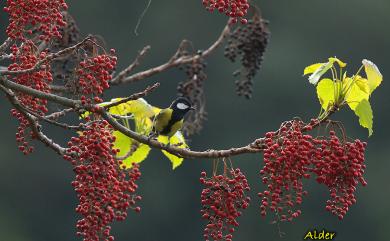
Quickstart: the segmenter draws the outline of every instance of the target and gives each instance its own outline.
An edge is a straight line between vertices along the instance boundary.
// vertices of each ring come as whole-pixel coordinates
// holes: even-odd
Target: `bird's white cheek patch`
[[[178,109],[184,110],[189,108],[190,107],[183,103],[178,103],[177,106]]]

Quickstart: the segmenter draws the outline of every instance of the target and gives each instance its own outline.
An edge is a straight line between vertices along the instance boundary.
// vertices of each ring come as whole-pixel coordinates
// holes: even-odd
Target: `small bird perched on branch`
[[[153,123],[153,127],[152,132],[153,134],[162,135],[170,137],[174,135],[177,131],[181,129],[183,125],[184,117],[190,110],[195,110],[191,103],[187,98],[183,97],[179,97],[173,101],[171,105],[167,108],[160,111],[155,117]]]

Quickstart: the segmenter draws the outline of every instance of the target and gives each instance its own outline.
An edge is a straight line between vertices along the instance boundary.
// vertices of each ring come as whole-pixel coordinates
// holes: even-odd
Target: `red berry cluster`
[[[220,12],[232,18],[231,23],[236,23],[239,18],[242,24],[246,24],[247,23],[247,19],[243,18],[247,13],[248,10],[250,6],[248,2],[248,0],[202,0],[203,5],[207,8],[206,9],[212,12],[216,9]]]
[[[302,178],[309,178],[310,176],[307,171],[311,161],[313,143],[311,143],[312,138],[308,135],[303,135],[301,131],[301,122],[294,122],[289,126],[282,126],[278,134],[271,132],[267,133],[265,141],[267,147],[264,152],[264,167],[260,172],[262,177],[262,182],[267,185],[267,190],[258,194],[262,198],[261,205],[261,215],[265,216],[268,209],[277,213],[282,221],[291,220],[301,214],[301,210],[294,208],[302,203],[302,197],[308,193],[303,190]],[[279,140],[278,136],[283,136],[283,140]]]
[[[136,202],[142,199],[134,193],[138,187],[135,182],[140,178],[141,174],[137,164],[130,169],[125,170],[120,168],[121,162],[116,160],[115,156],[120,150],[112,148],[115,138],[112,134],[112,129],[106,121],[97,121],[85,126],[88,128],[78,137],[73,137],[68,143],[69,148],[64,158],[71,162],[76,176],[72,184],[76,191],[79,201],[76,211],[84,217],[77,222],[77,234],[83,236],[85,241],[101,241],[99,240],[111,241],[115,239],[110,234],[110,223],[116,220],[121,221],[125,220],[129,208],[133,209],[137,212],[140,212],[140,207],[136,206]]]
[[[10,38],[25,40],[25,34],[32,34],[36,31],[40,32],[39,39],[47,41],[54,37],[62,37],[59,31],[60,27],[67,25],[61,12],[67,9],[67,5],[64,0],[7,0],[5,9],[3,10],[9,14],[9,24],[6,31]]]
[[[112,78],[111,73],[115,69],[117,62],[117,57],[104,54],[94,57],[85,59],[84,61],[80,62],[78,69],[76,70],[78,75],[78,82],[81,89],[83,95],[90,95],[95,95],[94,101],[97,103],[103,102],[98,96],[102,94],[105,89],[109,88],[109,82]],[[82,101],[86,103],[92,103],[84,96],[83,96]],[[114,50],[111,51],[114,53]]]
[[[342,143],[338,137],[336,136],[334,131],[330,131],[330,138],[322,140],[316,151],[316,158],[313,159],[313,171],[317,176],[317,182],[325,185],[329,188],[331,199],[327,201],[326,209],[339,218],[342,219],[347,212],[350,206],[357,202],[354,193],[359,182],[364,186],[368,185],[363,176],[366,166],[364,163],[364,154],[366,143],[356,140],[353,142],[348,142]]]
[[[44,51],[38,54],[35,45],[30,41],[26,41],[20,48],[15,45],[11,47],[13,63],[8,66],[8,70],[13,71],[17,71],[29,69],[35,66],[38,61],[45,58],[48,53]],[[16,83],[47,93],[51,92],[49,84],[53,81],[50,65],[48,64],[42,64],[39,70],[28,73],[20,74],[10,78]],[[38,114],[43,115],[48,112],[47,105],[47,100],[34,97],[30,95],[19,92],[17,92],[16,95],[21,104],[28,109]],[[19,120],[20,124],[16,137],[17,142],[20,143],[19,148],[22,151],[26,154],[30,153],[33,149],[27,145],[26,137],[31,134],[25,133],[29,124],[26,118],[16,110],[12,110],[11,113]]]
[[[354,142],[342,141],[336,136],[334,131],[330,131],[329,137],[317,137],[315,138],[310,135],[304,135],[301,131],[308,131],[317,123],[313,120],[310,125],[305,125],[300,121],[293,121],[282,126],[278,132],[267,132],[265,141],[267,147],[264,152],[264,160],[265,166],[260,172],[264,184],[267,184],[267,190],[258,194],[262,198],[261,205],[261,215],[265,216],[268,209],[276,213],[279,221],[290,221],[301,214],[301,210],[294,208],[302,203],[302,197],[308,193],[303,190],[302,179],[311,177],[311,175],[316,175],[316,181],[321,184],[325,185],[329,188],[331,199],[327,201],[326,210],[330,211],[340,219],[344,217],[350,206],[356,202],[354,193],[359,182],[364,186],[367,184],[363,177],[365,167],[364,162],[364,152],[366,144],[357,139]]]
[[[208,220],[208,224],[204,230],[204,238],[208,241],[209,239],[216,240],[222,240],[231,241],[233,236],[232,234],[239,225],[239,223],[235,220],[242,214],[241,211],[247,208],[251,199],[245,195],[245,192],[250,191],[250,187],[244,174],[238,169],[231,169],[229,173],[225,175],[215,175],[208,179],[206,172],[202,172],[201,175],[200,182],[206,186],[201,193],[201,197],[202,211],[201,209],[202,218]]]

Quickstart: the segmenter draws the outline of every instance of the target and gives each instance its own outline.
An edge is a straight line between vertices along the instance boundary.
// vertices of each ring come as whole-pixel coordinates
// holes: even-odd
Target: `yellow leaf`
[[[349,106],[352,110],[355,110],[359,103],[363,100],[368,100],[369,98],[369,93],[366,92],[367,88],[367,84],[365,87],[365,82],[363,78],[358,78],[353,82],[352,83],[353,79],[351,78],[347,78],[343,81],[343,85],[344,85],[346,89],[344,91],[345,100]]]
[[[166,136],[160,136],[158,137],[158,141],[164,144],[168,144],[168,142],[171,146],[175,146],[179,148],[187,148],[188,146],[185,141],[184,137],[180,131],[177,131],[175,135],[170,138]],[[183,158],[177,156],[169,153],[169,152],[162,150],[163,154],[171,161],[173,170],[175,169],[182,164],[183,160]],[[182,144],[180,145],[176,145],[180,143]]]
[[[112,114],[122,115],[133,114],[134,116],[145,117],[151,117],[154,115],[153,108],[151,105],[146,102],[143,98],[138,98],[140,99],[128,101],[126,102],[110,108],[109,111]],[[102,106],[113,103],[117,102],[123,99],[124,98],[116,98],[114,99],[113,99],[109,102],[105,102]]]
[[[368,100],[364,99],[359,103],[354,111],[357,116],[359,117],[359,121],[360,125],[368,129],[369,133],[369,136],[371,136],[373,132],[373,114],[371,106]]]
[[[370,94],[380,85],[383,79],[383,77],[378,68],[374,63],[368,60],[364,59],[362,62],[364,66],[367,77],[368,83],[370,90]]]
[[[136,149],[130,156],[123,160],[123,168],[131,168],[133,165],[133,163],[139,163],[145,160],[149,153],[151,149],[148,145],[140,143]]]
[[[315,63],[317,64],[313,64],[309,66],[307,66],[304,70],[304,75],[310,74],[314,72],[324,64],[325,63]]]
[[[356,85],[364,92],[368,94],[370,94],[370,88],[368,84],[368,80],[365,78],[360,77],[362,76],[356,76]]]
[[[144,144],[133,141],[132,139],[118,131],[114,131],[113,134],[116,138],[115,142],[114,143],[114,148],[120,149],[120,151],[117,155],[117,158],[121,159],[123,156],[123,168],[131,168],[133,163],[139,163],[146,159],[151,149],[149,146]],[[129,152],[133,152],[130,154],[129,156]]]
[[[321,105],[324,110],[328,110],[331,106],[335,104],[337,97],[336,99],[337,86],[340,88],[340,84],[339,82],[336,84],[335,82],[328,78],[324,79],[322,79],[317,86],[317,95],[321,104]]]
[[[116,149],[120,149],[120,152],[116,155],[118,156],[122,156],[126,155],[126,154],[130,148],[132,141],[129,137],[118,131],[113,131],[113,136],[115,136],[114,148]]]

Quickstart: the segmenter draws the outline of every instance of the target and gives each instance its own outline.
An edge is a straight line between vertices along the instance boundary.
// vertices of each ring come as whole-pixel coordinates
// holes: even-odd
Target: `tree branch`
[[[39,69],[42,65],[51,61],[69,54],[81,47],[88,41],[91,41],[92,37],[90,36],[89,36],[85,38],[85,39],[78,43],[72,46],[59,51],[48,55],[44,58],[40,60],[32,67],[28,69],[14,71],[10,71],[6,70],[0,71],[0,75],[17,75],[30,73],[39,70]]]
[[[227,24],[216,41],[206,50],[198,54],[191,56],[184,56],[176,59],[177,53],[167,62],[163,64],[141,72],[132,75],[124,78],[123,77],[119,78],[114,78],[110,83],[113,85],[117,85],[127,83],[131,83],[136,82],[149,77],[167,70],[174,67],[185,64],[195,61],[200,58],[203,58],[208,56],[218,48],[222,43],[226,36],[230,33],[230,29],[229,24]]]
[[[42,133],[41,128],[37,120],[37,118],[30,114],[28,112],[26,109],[19,101],[16,97],[14,93],[6,88],[0,85],[0,89],[4,92],[12,105],[21,113],[22,113],[29,122],[32,131],[35,137],[43,143],[45,144],[52,149],[57,153],[60,155],[64,155],[66,152],[66,148],[64,148],[59,145]]]
[[[163,150],[175,155],[186,158],[214,158],[229,157],[247,153],[258,153],[263,151],[265,147],[265,138],[260,138],[255,140],[247,145],[240,147],[235,147],[224,150],[193,151],[188,149],[183,149],[172,146],[168,146],[150,138],[144,135],[139,134],[127,128],[121,124],[107,112],[107,108],[120,104],[122,101],[115,102],[105,108],[96,108],[96,105],[81,105],[82,102],[58,96],[40,91],[0,78],[0,84],[17,91],[20,91],[35,97],[52,101],[65,106],[77,109],[84,109],[89,111],[93,110],[97,114],[98,114],[104,119],[116,130],[131,138],[155,148]],[[131,100],[134,96],[141,97],[158,87],[158,83],[157,83],[151,87],[146,88],[144,91],[135,94],[125,99],[127,101]],[[316,127],[328,119],[328,117],[337,110],[332,109],[322,118],[313,126]]]

